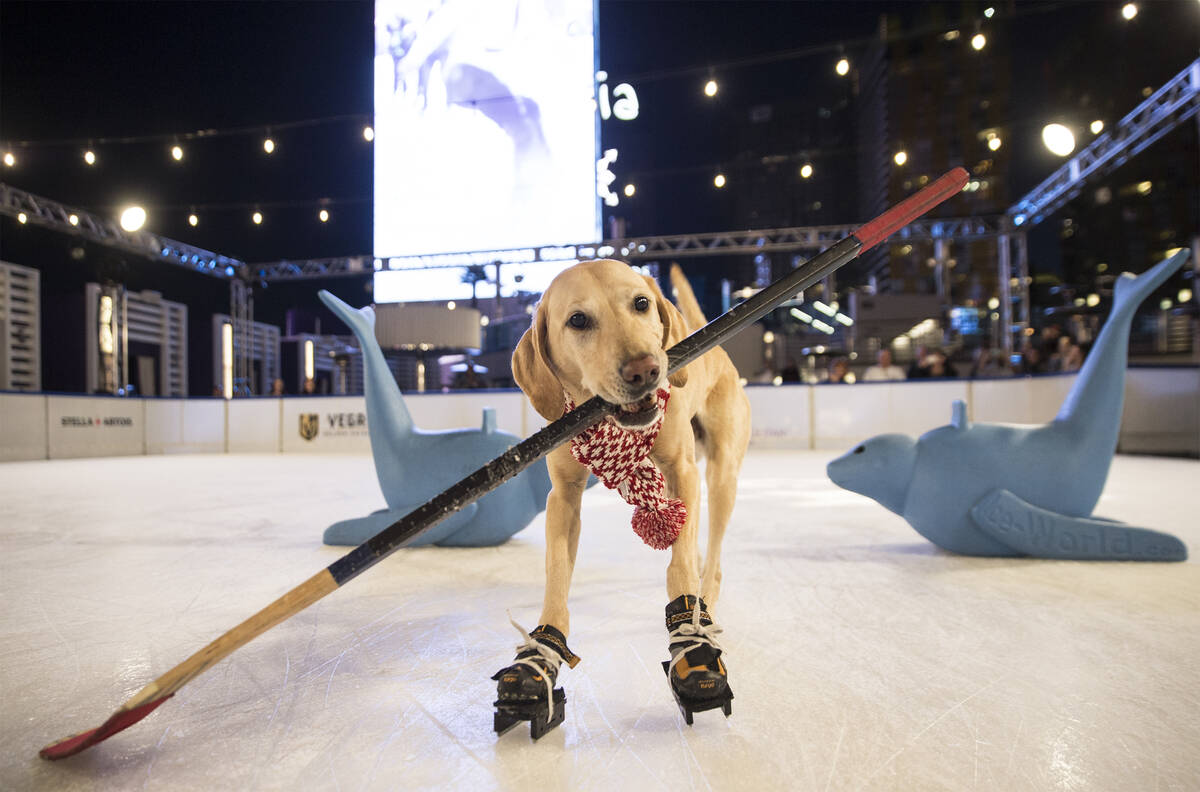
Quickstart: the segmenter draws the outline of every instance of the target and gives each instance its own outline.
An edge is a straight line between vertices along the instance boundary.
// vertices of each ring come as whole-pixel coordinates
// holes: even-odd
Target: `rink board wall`
[[[127,398],[0,392],[0,461],[179,453],[370,453],[364,397],[305,397],[225,399]],[[1074,375],[1031,378],[816,385],[754,386],[746,388],[753,410],[752,446],[843,451],[871,436],[891,431],[917,436],[949,422],[952,401],[964,400],[972,421],[1025,424],[1051,421],[1074,382]],[[1127,378],[1119,451],[1200,456],[1200,367],[1130,368]],[[495,409],[498,429],[523,438],[546,424],[518,390],[407,394],[404,400],[417,426],[426,431],[480,426],[484,407]]]

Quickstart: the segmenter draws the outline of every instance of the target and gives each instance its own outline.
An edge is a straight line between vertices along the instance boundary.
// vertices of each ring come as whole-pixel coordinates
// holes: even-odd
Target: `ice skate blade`
[[[668,677],[669,686],[682,715],[687,725],[693,725],[693,713],[720,708],[727,719],[732,713],[731,702],[734,696],[727,684],[723,694],[710,698],[700,699],[688,697],[680,694],[670,682],[670,661],[662,661],[663,671]]]
[[[531,739],[535,741],[562,723],[565,718],[565,694],[563,688],[555,688],[553,692],[554,716],[547,722],[547,703],[541,700],[528,702],[495,701],[494,730],[498,736],[503,735],[521,721],[529,721]]]

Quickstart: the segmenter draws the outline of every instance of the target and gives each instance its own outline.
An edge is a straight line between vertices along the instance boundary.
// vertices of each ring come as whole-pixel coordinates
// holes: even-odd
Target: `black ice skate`
[[[539,625],[517,648],[517,654],[513,664],[500,670],[491,679],[498,681],[494,728],[497,734],[503,734],[520,721],[530,721],[531,739],[536,740],[561,723],[565,717],[565,695],[563,689],[554,686],[560,664],[565,660],[570,668],[576,666],[581,659],[571,652],[562,633],[551,625]],[[524,632],[514,620],[513,624],[524,637]]]
[[[663,668],[669,679],[673,694],[687,725],[693,725],[693,713],[720,708],[727,718],[731,713],[732,692],[728,684],[727,671],[721,659],[722,649],[715,639],[722,629],[714,624],[702,599],[688,595],[681,595],[666,606],[666,623],[670,638],[671,661],[663,661]]]

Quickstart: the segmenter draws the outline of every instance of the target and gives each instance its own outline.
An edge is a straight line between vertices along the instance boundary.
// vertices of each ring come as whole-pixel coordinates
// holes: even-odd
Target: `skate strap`
[[[716,639],[724,630],[709,618],[707,613],[698,605],[692,609],[691,619],[677,624],[669,632],[669,647],[679,644],[679,648],[673,650],[669,666],[674,667],[689,651],[709,645],[718,653],[723,653],[723,648]],[[702,614],[709,623],[705,625],[701,620]]]
[[[625,501],[636,507],[632,521],[633,529],[646,544],[656,549],[666,549],[672,545],[686,522],[686,508],[681,500],[666,497],[665,478],[648,456],[661,428],[670,394],[669,384],[656,392],[658,414],[653,422],[643,428],[631,429],[620,426],[609,416],[580,433],[571,442],[571,453],[610,489],[616,489]],[[564,414],[571,412],[576,406],[570,396],[565,394]]]
[[[516,647],[517,657],[512,665],[523,665],[532,669],[542,678],[546,685],[547,703],[547,725],[553,720],[555,705],[553,693],[554,683],[559,667],[565,658],[552,646],[541,642],[523,629],[509,613],[509,621],[522,637],[523,641]],[[571,654],[577,664],[580,658]],[[519,656],[528,652],[526,657]],[[547,639],[554,637],[546,635]]]

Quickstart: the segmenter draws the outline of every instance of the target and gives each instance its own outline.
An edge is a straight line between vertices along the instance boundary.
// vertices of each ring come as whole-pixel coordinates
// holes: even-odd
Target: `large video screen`
[[[375,149],[374,254],[381,258],[590,242],[600,239],[600,219],[596,188],[596,133],[594,15],[593,0],[377,0],[375,23]],[[408,295],[408,300],[441,299],[448,294]],[[377,274],[377,279],[399,274],[390,268]],[[429,282],[450,280],[447,274]]]

